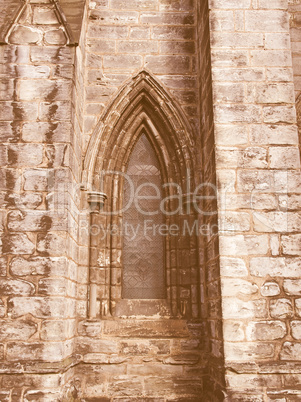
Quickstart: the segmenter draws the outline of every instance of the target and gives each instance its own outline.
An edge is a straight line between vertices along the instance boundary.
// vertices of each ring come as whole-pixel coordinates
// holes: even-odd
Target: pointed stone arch
[[[127,146],[131,142],[135,135],[133,129],[133,138],[130,138],[126,132],[130,127],[134,128],[142,124],[154,131],[154,134],[161,132],[157,137],[158,143],[162,143],[162,153],[165,145],[165,149],[169,145],[179,159],[179,165],[189,170],[192,159],[194,160],[194,150],[195,144],[194,139],[193,130],[187,118],[181,109],[167,92],[152,75],[145,71],[142,71],[129,82],[124,85],[115,98],[102,115],[93,133],[85,156],[83,177],[90,185],[98,183],[93,183],[93,178],[95,171],[106,167],[106,156],[108,152],[115,152],[117,147]],[[161,135],[164,131],[165,135]]]
[[[91,224],[95,227],[102,225],[112,228],[121,226],[123,204],[122,193],[124,176],[129,158],[139,138],[144,134],[152,145],[158,159],[163,183],[168,184],[164,188],[164,199],[168,200],[166,204],[166,225],[176,224],[179,229],[178,239],[166,238],[166,270],[167,302],[164,307],[164,315],[168,309],[171,316],[198,317],[198,279],[196,234],[190,235],[182,233],[182,228],[195,220],[195,214],[188,206],[187,200],[196,185],[195,172],[195,146],[193,130],[181,109],[155,78],[146,71],[142,71],[124,86],[101,117],[90,141],[84,162],[83,182],[89,190],[106,193],[108,200],[102,213],[92,213]],[[103,315],[118,314],[118,306],[122,305],[121,294],[122,251],[120,237],[109,235],[107,239],[101,241],[95,236],[91,236],[90,263],[90,271],[92,280],[90,296],[90,317],[95,316],[95,305],[97,311],[101,311]],[[101,286],[93,279],[102,276]],[[185,205],[184,211],[178,204]],[[95,301],[91,300],[92,294]]]

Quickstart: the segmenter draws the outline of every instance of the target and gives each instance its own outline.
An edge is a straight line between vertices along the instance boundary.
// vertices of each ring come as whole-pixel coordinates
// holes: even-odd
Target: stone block
[[[287,106],[264,106],[263,109],[263,118],[265,123],[296,123],[296,119],[295,108],[294,106],[289,105]]]
[[[38,104],[33,102],[22,102],[15,101],[11,102],[0,102],[0,121],[36,121],[38,114]]]
[[[90,52],[94,54],[106,54],[115,53],[116,45],[116,41],[114,40],[109,40],[93,38],[94,39],[88,39],[87,42],[87,47],[89,51]],[[90,63],[88,67],[91,67]]]
[[[273,104],[282,103],[294,103],[294,89],[293,84],[289,83],[278,83],[276,84],[262,84],[256,85],[255,90],[255,99],[256,103],[268,104],[275,103]]]
[[[31,254],[35,251],[35,246],[26,234],[19,233],[21,234],[6,234],[2,239],[2,252],[4,255],[7,254]]]
[[[293,73],[292,69],[286,68],[279,68],[276,67],[272,68],[268,68],[266,69],[267,79],[269,81],[273,81],[292,82],[293,80]]]
[[[101,333],[102,327],[102,323],[99,321],[81,321],[78,325],[78,334],[81,336],[85,336],[94,338],[99,338]]]
[[[48,278],[46,279],[40,279],[38,283],[38,293],[41,295],[49,295],[62,296],[66,296],[67,290],[67,283],[66,279],[62,279],[62,278],[58,279],[52,278]]]
[[[234,31],[234,15],[233,11],[229,10],[213,10],[210,14],[210,30],[213,31]]]
[[[301,244],[301,235],[299,234],[291,234],[289,235],[285,235],[281,236],[281,242],[282,250],[283,254],[290,255],[294,255],[298,256],[300,254]]]
[[[7,257],[0,257],[0,276],[4,276],[4,278],[7,274]]]
[[[37,402],[52,402],[60,398],[61,396],[61,392],[60,390],[54,391],[56,390],[27,390],[24,394],[24,402],[36,401]]]
[[[277,282],[271,281],[266,281],[261,287],[261,288],[260,292],[262,296],[267,297],[275,296],[279,295],[281,291],[279,286]]]
[[[33,23],[39,25],[47,25],[58,24],[59,22],[56,15],[55,10],[47,7],[38,6],[40,7],[34,7],[33,12]]]
[[[136,11],[120,11],[116,10],[112,11],[99,10],[95,9],[90,11],[90,15],[89,16],[92,21],[93,19],[93,24],[96,23],[101,23],[101,25],[112,24],[122,25],[131,24],[138,24],[139,20],[139,13]]]
[[[271,147],[269,150],[270,166],[271,168],[284,169],[298,169],[300,166],[300,158],[299,149],[296,147]]]
[[[280,321],[260,321],[258,322],[253,322],[249,323],[246,329],[247,339],[250,341],[268,341],[282,339],[286,336],[287,333],[286,324]]]
[[[154,73],[163,74],[178,74],[185,73],[191,70],[191,64],[190,57],[186,56],[181,56],[177,55],[173,56],[157,55],[159,56],[153,55],[155,56],[145,56],[145,66],[149,69]]]
[[[3,78],[0,83],[0,100],[3,101],[9,100],[13,99],[16,85],[15,80],[9,79],[5,79]]]
[[[96,99],[100,102],[102,102],[107,103],[115,92],[116,92],[116,88],[114,87],[113,87],[92,86],[86,88],[86,100],[91,102]],[[93,118],[92,121],[92,126],[94,129],[96,122]],[[87,131],[91,131],[87,129],[87,125],[85,125]]]
[[[301,322],[300,320],[298,321],[293,321],[290,323],[292,336],[295,340],[301,340]]]
[[[236,68],[241,67],[249,67],[249,55],[247,50],[228,50],[214,49],[213,47],[211,55],[213,68],[214,67],[232,67]]]
[[[144,12],[140,13],[140,19],[141,23],[145,24],[162,25],[178,25],[176,26],[185,25],[194,25],[194,15],[190,13],[172,13],[152,12]]]
[[[223,328],[223,332],[224,340],[227,341],[243,341],[245,340],[245,336],[244,327],[243,323],[238,321],[231,321],[225,320],[224,323]]]
[[[34,27],[22,26],[20,25],[15,27],[9,37],[8,41],[12,44],[25,45],[29,45],[36,44],[42,40],[42,31],[39,30]]]
[[[276,389],[281,386],[281,376],[274,374],[240,374],[239,375],[231,374],[227,375],[226,378],[227,384],[234,389],[237,388],[241,390],[244,389],[250,392],[255,389],[258,390],[263,388],[261,387],[266,387],[269,389]],[[247,394],[248,395],[242,395],[238,394],[238,400],[234,397],[233,402],[239,401],[244,402],[260,402],[264,400],[260,396]]]
[[[243,301],[239,299],[232,297],[232,298],[228,297],[223,299],[223,317],[226,319],[231,319],[254,318],[267,318],[268,312],[266,307],[266,301],[262,299],[257,300]]]
[[[249,9],[251,6],[251,0],[210,0],[209,3],[209,9],[235,9],[233,10],[240,9]]]
[[[281,233],[290,232],[299,232],[301,225],[301,217],[298,213],[288,212],[253,212],[254,230],[257,232],[277,232]]]
[[[33,335],[37,332],[37,324],[31,321],[27,320],[0,320],[0,340],[2,341],[23,340],[27,340]]]
[[[169,26],[156,26],[152,28],[152,33],[151,35],[152,39],[167,40],[194,40],[195,38],[195,30],[193,27],[185,26],[186,27],[181,26],[177,27]]]
[[[55,255],[59,257],[66,254],[67,248],[66,246],[67,242],[66,236],[64,232],[58,232],[56,233],[38,234],[37,239],[37,251],[41,253],[46,253],[47,255],[52,254],[54,257]]]
[[[141,395],[142,393],[142,381],[141,377],[133,376],[115,376],[110,379],[109,386],[110,392],[114,395],[124,396]]]
[[[260,68],[215,68],[212,70],[213,80],[216,81],[220,81],[245,82],[249,82],[264,81],[264,69]]]
[[[295,300],[296,314],[299,316],[297,317],[301,317],[301,299],[297,299]]]
[[[78,353],[85,355],[89,353],[108,354],[106,355],[114,354],[118,354],[120,349],[120,347],[119,343],[115,340],[104,339],[86,338],[79,337],[77,341],[78,343],[78,348],[77,346]]]
[[[133,53],[138,54],[136,53],[147,54],[158,53],[158,42],[156,41],[137,41],[139,40],[133,41],[118,41],[118,51],[121,53]]]
[[[164,0],[159,0],[159,10],[162,11],[190,11],[194,10],[194,6],[195,6],[194,0],[180,0],[176,1]]]
[[[264,235],[257,236],[251,235],[237,235],[233,236],[220,236],[220,249],[222,255],[234,256],[245,255],[251,255],[266,254],[269,248],[268,241],[268,237]]]
[[[24,231],[32,232],[37,231],[58,230],[62,230],[67,229],[67,222],[66,217],[57,213],[46,212],[44,211],[35,210],[35,211],[24,212],[20,213],[20,211],[13,211],[8,217],[7,222],[7,226],[10,230],[15,232]]]
[[[163,54],[195,54],[196,50],[194,41],[161,41],[160,44],[160,53]]]
[[[29,101],[38,100],[44,100],[50,102],[50,101],[67,100],[71,99],[71,82],[68,80],[50,80],[45,79],[41,80],[20,80],[19,87],[19,92],[20,100],[31,100]]]
[[[280,358],[281,360],[294,361],[299,360],[301,353],[301,343],[287,342],[286,341],[283,345],[283,346],[280,353]]]
[[[109,40],[116,39],[126,39],[128,35],[128,27],[126,26],[104,26],[96,24],[92,25],[91,24],[88,26],[88,30],[87,32],[88,38],[98,38],[111,39]]]
[[[129,35],[130,39],[140,39],[138,40],[145,39],[150,39],[150,28],[146,26],[132,26],[134,27],[130,27],[130,31]]]
[[[175,337],[180,338],[190,336],[185,322],[181,321],[173,320],[158,320],[154,321],[150,320],[122,320],[120,321],[104,321],[103,325],[103,333],[107,335],[121,337],[149,338],[156,337]]]
[[[243,150],[238,148],[226,148],[218,147],[216,150],[216,161],[218,168],[234,168],[238,167],[255,168],[263,168],[268,166],[267,157],[267,153],[266,149],[259,147],[250,147]]]
[[[40,335],[40,339],[46,341],[60,341],[64,340],[68,337],[67,330],[67,322],[62,320],[53,320],[49,321],[43,321],[41,325]]]
[[[270,311],[271,317],[281,319],[289,318],[293,316],[293,308],[292,303],[290,300],[286,299],[279,299],[275,300],[271,300],[270,303]]]
[[[58,362],[63,359],[63,344],[58,342],[54,343],[22,343],[10,342],[7,346],[7,360],[11,362],[22,361],[35,361]]]
[[[112,55],[108,56],[103,56],[103,66],[106,71],[106,69],[113,70],[119,70],[132,71],[141,67],[142,67],[142,56],[124,55]]]
[[[258,291],[258,287],[256,284],[246,280],[234,278],[222,278],[221,280],[222,292],[222,296],[224,297],[229,296],[233,296],[252,295],[256,294]]]
[[[269,257],[259,257],[250,259],[250,271],[251,275],[260,277],[264,277],[268,275],[272,277],[278,277],[299,278],[300,275],[301,259],[297,258],[291,258],[277,257],[273,258]]]
[[[4,303],[2,299],[0,299],[0,317],[4,317],[6,313],[6,305],[5,307]]]
[[[4,122],[0,122],[0,139],[1,143],[13,142],[17,142],[20,138],[21,126],[16,122],[12,124],[11,122],[6,122],[2,121]]]
[[[237,103],[244,102],[245,97],[245,93],[244,86],[242,83],[222,83],[217,82],[213,83],[213,92],[214,102],[219,103]]]
[[[50,30],[46,32],[44,38],[45,38],[45,42],[50,45],[60,45],[62,46],[66,44],[67,42],[67,37],[63,29],[59,28],[57,29]]]
[[[257,67],[262,66],[271,67],[275,66],[276,67],[291,67],[292,63],[290,50],[284,50],[280,52],[279,50],[251,50],[251,65]]]
[[[51,171],[47,169],[35,169],[31,170],[26,170],[24,173],[24,190],[27,191],[48,191],[46,190],[52,191],[52,187],[51,186],[53,183],[53,176]]]
[[[157,10],[158,4],[158,0],[134,0],[129,3],[122,0],[111,0],[111,7],[114,9],[122,9],[129,10],[127,9],[136,10]]]
[[[295,126],[258,125],[257,125],[251,126],[250,141],[256,144],[269,144],[273,145],[292,144],[298,144],[298,136],[297,127]]]
[[[51,74],[53,78],[58,78],[73,79],[74,67],[71,63],[70,65],[66,64],[58,64],[53,66],[52,67],[52,74]]]
[[[63,298],[32,297],[14,297],[9,300],[8,305],[8,310],[12,318],[16,318],[28,314],[30,314],[38,318],[64,318],[68,313],[65,299]]]
[[[260,33],[235,32],[224,32],[212,31],[212,37],[211,41],[213,47],[220,48],[260,48],[264,46],[264,35]],[[234,49],[233,52],[237,52]]]
[[[276,33],[272,32],[274,33],[266,33],[265,36],[265,48],[268,49],[290,49],[290,36],[288,32],[282,33]]]
[[[50,127],[48,135],[48,142],[52,142],[51,139],[51,129],[55,130],[59,123],[56,121],[66,121],[66,123],[71,121],[71,116],[72,112],[71,107],[71,100],[67,101],[47,102],[40,102],[39,119],[41,121],[46,121],[50,122],[49,127]],[[62,142],[63,137],[57,142]]]
[[[177,76],[162,75],[158,77],[166,86],[172,89],[187,89],[185,90],[191,89],[195,89],[197,85],[196,77],[192,75],[188,75],[184,76],[179,75]]]
[[[282,9],[286,10],[287,9],[287,5],[286,0],[274,0],[268,3],[264,0],[258,0],[258,8],[263,9]]]
[[[23,123],[22,136],[23,141],[27,142],[42,143],[66,143],[70,142],[71,134],[71,124],[68,122],[34,122],[30,123]],[[41,107],[44,108],[45,106],[48,110],[44,115],[49,115],[49,106],[46,104],[42,103]],[[67,112],[64,110],[64,114]]]
[[[223,105],[216,105],[214,109],[215,113],[216,122],[219,123],[256,123],[261,120],[261,109],[259,106],[251,105],[239,105],[241,104],[233,105],[229,105],[225,104]]]
[[[296,296],[301,296],[301,279],[286,279],[285,281],[284,279],[283,286],[284,290],[287,295]]]
[[[44,63],[50,63],[55,65],[60,64],[72,64],[74,56],[74,49],[71,47],[64,47],[50,46],[44,47],[38,46],[40,47],[31,47],[30,52],[30,58],[31,62],[39,64]]]
[[[282,10],[247,10],[245,14],[245,21],[246,31],[255,32],[261,31],[264,32],[288,32],[288,15],[286,11]]]
[[[31,283],[19,280],[15,280],[10,278],[3,278],[5,279],[0,278],[0,294],[4,296],[16,295],[17,296],[26,296],[33,295],[35,292],[35,286]]]
[[[272,343],[238,342],[234,343],[230,342],[225,342],[224,346],[225,348],[225,353],[226,361],[243,361],[250,362],[255,361],[258,359],[270,359],[274,357],[275,351],[275,347]]]
[[[227,257],[220,257],[220,262],[221,276],[226,277],[243,277],[248,276],[248,272],[245,261],[243,259]]]

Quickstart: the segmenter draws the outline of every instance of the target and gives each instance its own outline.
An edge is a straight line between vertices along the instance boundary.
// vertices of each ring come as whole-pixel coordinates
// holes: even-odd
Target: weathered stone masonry
[[[301,188],[298,128],[300,124],[300,0],[50,0],[1,0],[0,5],[0,162],[0,401],[252,401],[301,401],[301,213]],[[122,222],[122,215],[111,214],[122,204],[122,181],[118,175],[108,175],[102,184],[101,170],[125,171],[129,155],[142,132],[148,136],[158,157],[164,181],[176,181],[183,188],[208,183],[199,206],[203,213],[189,210],[185,196],[185,214],[171,217],[168,222],[180,225],[198,220],[200,227],[213,229],[209,235],[168,237],[165,244],[167,300],[122,300],[122,238],[108,235],[105,240],[89,231],[89,226],[98,224],[113,225]],[[106,204],[97,211],[91,200],[106,192]]]

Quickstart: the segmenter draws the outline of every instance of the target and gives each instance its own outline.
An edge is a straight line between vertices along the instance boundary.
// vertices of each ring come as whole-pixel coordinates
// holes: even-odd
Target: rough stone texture
[[[288,402],[300,399],[301,311],[300,270],[301,220],[299,131],[301,126],[300,31],[301,0],[283,0],[109,0],[69,1],[32,0],[21,5],[14,0],[0,1],[0,77],[0,318],[0,401],[15,401],[211,401]],[[140,129],[144,129],[154,142],[166,181],[180,182],[187,198],[191,190],[185,181],[188,169],[194,186],[202,184],[196,215],[179,215],[177,223],[189,219],[198,223],[200,231],[196,235],[169,237],[166,249],[166,273],[168,301],[121,301],[122,240],[112,236],[107,242],[89,232],[89,224],[120,224],[122,215],[107,218],[88,209],[87,190],[101,190],[99,172],[104,168],[125,171],[129,153]],[[104,184],[108,198],[104,211],[111,211],[122,200],[117,178],[110,177]],[[295,97],[297,101],[297,123],[295,109]]]

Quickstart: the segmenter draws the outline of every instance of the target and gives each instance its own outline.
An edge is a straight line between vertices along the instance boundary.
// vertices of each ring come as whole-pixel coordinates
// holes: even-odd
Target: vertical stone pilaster
[[[300,215],[289,201],[299,189],[300,177],[300,163],[295,111],[295,103],[287,5],[287,1],[272,1],[268,3],[261,1],[241,0],[237,2],[210,0],[210,8],[214,115],[217,177],[222,186],[219,195],[219,212],[220,262],[226,381],[230,401],[274,395],[277,389],[279,397],[290,389],[287,381],[283,387],[277,366],[297,358],[296,351],[300,345],[297,338],[292,339],[290,329],[298,317],[295,307],[298,303],[298,292],[287,289],[288,283],[297,285],[295,268],[300,262],[297,256],[289,254],[287,247],[295,247],[301,227]],[[261,374],[273,361],[273,368],[269,368],[269,375]],[[283,373],[286,379],[289,373]]]

